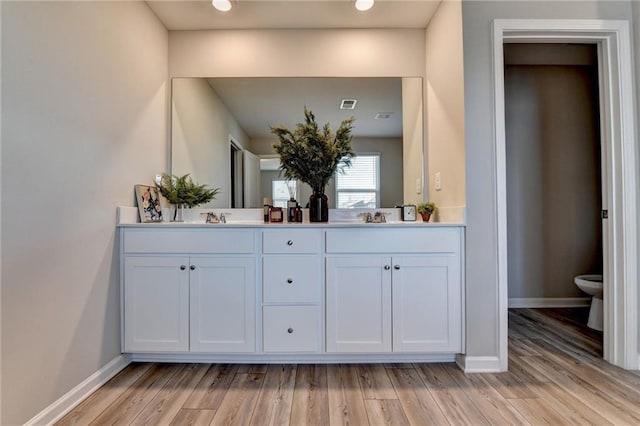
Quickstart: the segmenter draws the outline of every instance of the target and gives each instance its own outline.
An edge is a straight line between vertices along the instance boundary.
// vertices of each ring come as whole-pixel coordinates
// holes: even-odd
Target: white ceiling
[[[373,8],[365,12],[360,12],[355,9],[353,0],[232,0],[233,8],[228,12],[220,12],[213,8],[210,0],[147,0],[146,2],[158,17],[169,30],[251,29],[332,28],[425,28],[442,0],[377,0]]]

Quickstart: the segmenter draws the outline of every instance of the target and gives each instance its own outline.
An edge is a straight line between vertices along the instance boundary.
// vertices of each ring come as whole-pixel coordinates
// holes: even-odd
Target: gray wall
[[[493,84],[491,23],[495,18],[584,19],[631,19],[631,6],[629,2],[591,2],[529,1],[505,2],[463,1],[463,16],[464,65],[465,75],[465,113],[467,225],[466,234],[467,255],[466,260],[466,344],[467,354],[471,356],[494,356],[498,354],[497,227],[496,218],[494,119],[493,114]]]
[[[115,206],[134,204],[133,184],[151,182],[155,173],[166,169],[167,68],[167,32],[144,2],[2,2],[2,163],[1,167],[2,223],[2,414],[1,425],[23,424],[120,354],[118,241],[115,226]]]
[[[507,65],[505,72],[507,195],[509,298],[557,298],[586,296],[574,285],[574,276],[586,273],[602,273],[602,236],[600,214],[601,204],[598,87],[597,64],[591,66],[523,65]],[[543,51],[545,46],[535,45]]]

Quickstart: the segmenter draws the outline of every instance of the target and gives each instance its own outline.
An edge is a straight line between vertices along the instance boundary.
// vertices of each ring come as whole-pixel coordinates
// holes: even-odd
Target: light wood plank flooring
[[[509,372],[495,374],[465,374],[452,364],[270,365],[177,364],[132,364],[98,390],[60,421],[58,425],[120,425],[139,424],[162,425],[452,425],[550,424],[640,425],[640,375],[611,366],[602,360],[601,334],[584,326],[588,310],[579,309],[515,309],[509,311]]]

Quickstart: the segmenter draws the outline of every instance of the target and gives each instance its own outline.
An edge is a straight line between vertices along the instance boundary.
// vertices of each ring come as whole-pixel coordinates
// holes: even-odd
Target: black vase
[[[310,197],[309,206],[309,218],[310,222],[328,222],[328,197],[324,193],[324,191],[314,191]]]

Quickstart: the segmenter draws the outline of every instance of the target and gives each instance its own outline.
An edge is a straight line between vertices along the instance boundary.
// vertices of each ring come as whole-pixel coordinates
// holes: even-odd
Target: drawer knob
[[[190,271],[191,269],[192,271],[196,269],[196,266],[195,265],[191,265],[190,267]]]
[[[292,328],[288,328],[287,332],[290,334],[292,334],[294,331],[294,329]]]
[[[385,265],[384,268],[384,270],[390,270],[390,265]]]
[[[289,284],[293,284],[293,280],[290,278],[288,279],[287,280],[288,285]]]
[[[394,265],[394,269],[396,270],[400,270],[400,265]]]
[[[288,246],[292,246],[293,245],[293,241],[292,240],[288,240],[287,243]]]
[[[186,269],[186,265],[181,265],[180,268],[180,270],[184,270],[183,271]]]

